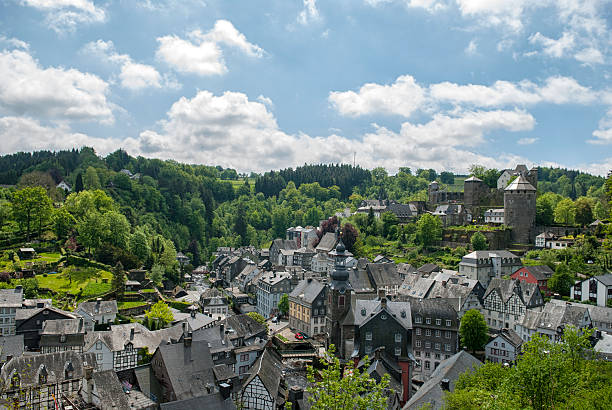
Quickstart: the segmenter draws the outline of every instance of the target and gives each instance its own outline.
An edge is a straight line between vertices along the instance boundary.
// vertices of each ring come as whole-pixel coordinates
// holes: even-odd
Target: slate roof
[[[251,383],[257,375],[268,391],[272,398],[276,400],[279,393],[282,374],[282,363],[271,349],[265,349],[262,354],[251,367],[249,376],[243,384],[243,389]]]
[[[586,315],[590,320],[590,316],[587,308],[570,304],[559,304],[547,303],[541,312],[527,311],[530,314],[526,314],[522,326],[530,330],[541,329],[555,331],[560,327],[571,325],[577,328],[580,328]]]
[[[316,248],[317,251],[330,252],[335,246],[337,242],[336,234],[331,232],[327,232],[321,239],[319,243]]]
[[[200,410],[204,409],[209,410],[235,410],[236,408],[234,402],[229,398],[224,400],[220,393],[212,394],[204,395],[187,399],[164,403],[163,402],[160,406],[162,410]]]
[[[398,274],[409,274],[416,273],[417,269],[413,266],[411,264],[405,263],[401,263],[397,264],[397,270]]]
[[[545,280],[550,278],[554,272],[548,265],[539,265],[535,266],[525,266],[524,269],[528,271],[536,280],[541,281]]]
[[[187,322],[192,331],[194,331],[209,325],[217,320],[218,315],[213,314],[213,316],[206,315],[199,312],[195,312],[195,317],[192,317],[191,313],[184,313],[181,312],[173,314],[174,318],[173,324],[176,324],[180,322]]]
[[[215,306],[220,305],[227,305],[227,301],[221,292],[217,288],[211,287],[213,288],[206,289],[200,296],[200,304],[203,306],[207,306],[211,305]]]
[[[82,310],[91,316],[102,314],[117,314],[118,312],[117,303],[115,299],[110,301],[105,301],[83,302],[78,305],[76,310]]]
[[[272,286],[285,279],[291,279],[291,275],[289,273],[285,272],[270,272],[272,271],[263,273],[259,280],[271,286]]]
[[[39,369],[44,365],[47,372],[47,380],[49,384],[60,382],[65,380],[65,367],[67,363],[71,363],[73,367],[73,379],[79,379],[84,377],[84,367],[89,366],[95,368],[96,365],[95,354],[91,353],[79,353],[75,351],[64,351],[55,353],[31,355],[27,355],[11,359],[2,368],[0,374],[4,382],[8,382],[14,369],[19,376],[21,388],[38,385],[39,381],[38,376]]]
[[[351,286],[355,293],[374,293],[375,291],[373,284],[371,283],[368,275],[365,269],[356,269],[349,269],[349,278],[348,280]]]
[[[44,321],[41,334],[44,335],[71,335],[85,333],[84,324],[82,317],[77,319],[66,319],[48,320]]]
[[[290,240],[284,239],[276,239],[273,241],[273,245],[276,245],[277,249],[282,250],[282,249],[289,250],[296,250],[298,249],[297,245],[297,241],[294,239]]]
[[[457,323],[457,312],[448,302],[442,299],[410,299],[410,308],[413,316],[420,315],[421,317],[430,316],[434,316],[438,318],[449,319]]]
[[[608,307],[577,303],[571,301],[571,305],[586,308],[588,309],[592,322],[607,323],[612,327],[612,308]],[[551,299],[549,303],[563,305],[567,304],[569,302],[562,301],[564,300]]]
[[[384,310],[396,320],[401,325],[407,330],[412,329],[411,308],[411,304],[407,302],[403,302],[387,301],[384,309],[380,299],[375,299],[373,300],[357,300],[352,308],[352,317],[355,325],[360,327],[367,323],[371,318],[375,317]]]
[[[248,339],[259,334],[267,335],[266,327],[246,314],[238,315],[229,316],[220,323],[224,324],[226,330],[232,329],[234,331],[229,334],[231,340],[238,338]]]
[[[230,338],[228,334],[221,330],[220,326],[215,326],[210,328],[202,328],[198,330],[193,332],[192,337],[192,341],[203,341],[207,342],[211,353],[214,354],[219,352],[230,351],[234,348]]]
[[[523,342],[522,338],[512,329],[504,328],[500,330],[499,336],[502,337],[509,343],[516,348],[520,347],[523,343]]]
[[[101,410],[120,409],[126,409],[130,408],[127,396],[123,389],[122,385],[118,378],[116,373],[111,369],[107,370],[94,372],[92,376],[95,384],[97,393],[101,403]]]
[[[23,291],[20,289],[0,289],[0,307],[6,307],[21,308],[23,299]]]
[[[312,304],[313,302],[325,287],[325,285],[315,279],[309,278],[300,281],[296,286],[289,296],[291,298],[300,299],[307,303]]]
[[[389,212],[391,212],[400,218],[406,218],[418,215],[417,214],[417,210],[415,206],[411,204],[389,204],[386,210]]]
[[[541,305],[543,301],[537,284],[520,281],[517,279],[513,279],[493,278],[490,283],[485,293],[483,298],[487,298],[489,294],[495,291],[499,294],[501,301],[505,303],[516,293],[519,297],[525,306],[529,307]],[[534,297],[535,294],[540,294],[539,303]]]
[[[367,272],[377,288],[388,286],[397,286],[401,285],[402,281],[397,272],[397,266],[393,263],[371,263],[366,266]]]
[[[443,205],[438,205],[433,213],[435,215],[440,215],[459,214],[463,212],[464,210],[463,206],[459,204],[441,204]]]
[[[169,341],[176,342],[180,339],[183,334],[182,324],[178,324],[169,328],[151,331],[139,323],[128,323],[130,324],[112,325],[110,331],[106,332],[100,332],[101,336],[110,348],[114,351],[119,351],[123,350],[126,343],[131,342],[136,349],[147,347],[150,353],[154,352],[160,344],[165,344]],[[134,330],[134,337],[130,338],[132,327]]]
[[[423,273],[430,273],[440,271],[441,269],[437,264],[431,263],[426,263],[417,269],[417,272],[422,274]]]
[[[429,403],[432,409],[438,409],[442,407],[443,403],[444,392],[440,385],[442,379],[448,379],[450,382],[450,391],[454,391],[455,384],[460,374],[483,365],[480,361],[465,351],[462,350],[451,357],[441,362],[437,369],[432,373],[430,379],[422,385],[419,389],[404,406],[403,409],[418,409]]]
[[[474,251],[464,256],[463,257],[461,262],[463,263],[467,262],[468,264],[474,260],[484,259],[488,259],[496,255],[506,259],[512,258],[513,260],[519,257],[514,254],[505,250],[492,250],[490,251],[485,250],[481,251]]]
[[[215,381],[213,370],[214,365],[210,350],[206,341],[192,341],[191,345],[186,347],[184,343],[179,343],[167,345],[160,345],[156,353],[160,355],[163,361],[168,375],[169,381],[178,400],[196,397],[207,391],[207,386],[214,386]]]
[[[603,275],[595,276],[595,278],[601,282],[606,286],[612,286],[612,274],[607,274]]]
[[[24,349],[24,338],[23,333],[19,335],[6,336],[0,337],[0,362],[6,361],[7,357],[18,357],[23,355]]]
[[[47,306],[47,307],[31,309],[18,309],[16,312],[16,321],[21,320],[21,321],[29,319],[36,315],[44,310],[48,310],[63,315],[67,318],[76,318],[80,316],[51,306]]]
[[[517,190],[526,191],[524,190],[531,191],[536,191],[536,188],[533,187],[523,176],[524,175],[520,175],[505,188],[505,191],[513,191]]]
[[[463,182],[483,182],[482,180],[474,176],[472,176],[468,178]]]

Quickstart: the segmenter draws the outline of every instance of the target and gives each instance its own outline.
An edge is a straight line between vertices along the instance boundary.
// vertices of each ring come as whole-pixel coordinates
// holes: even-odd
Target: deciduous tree
[[[430,214],[426,213],[421,216],[417,223],[416,238],[418,242],[424,246],[429,246],[433,245],[436,241],[441,240],[442,236],[442,223],[439,218]]]
[[[460,329],[461,343],[473,352],[483,349],[485,344],[488,340],[488,330],[486,322],[482,314],[477,309],[472,309],[465,313],[461,320]]]
[[[477,231],[477,232],[473,234],[470,241],[471,241],[472,248],[474,251],[481,250],[485,250],[488,248],[488,244],[486,236],[480,232]]]

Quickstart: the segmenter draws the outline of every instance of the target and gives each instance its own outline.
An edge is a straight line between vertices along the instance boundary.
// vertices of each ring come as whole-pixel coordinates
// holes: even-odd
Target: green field
[[[77,294],[81,289],[83,290],[82,297],[91,297],[103,294],[111,290],[112,275],[110,272],[94,268],[85,268],[69,267],[59,273],[50,275],[35,275],[40,287],[49,289],[55,292],[65,292],[73,294]],[[107,283],[102,283],[102,279],[107,279]]]
[[[221,180],[223,181],[227,181],[231,183],[234,189],[236,189],[243,185],[244,185],[244,178],[240,178],[237,180]],[[255,180],[254,178],[248,178],[249,183],[251,188],[251,192],[254,192]]]
[[[464,181],[469,177],[465,176],[455,176],[454,183],[453,185],[449,185],[448,188],[449,192],[462,192],[464,188]]]
[[[28,263],[35,265],[43,263],[49,264],[56,263],[62,256],[58,253],[39,253],[36,258],[32,259],[22,259],[15,263],[9,260],[8,259],[8,255],[5,253],[3,258],[0,261],[0,269],[4,270],[8,268],[11,272],[13,266],[17,266],[20,268],[26,267]]]
[[[117,302],[118,308],[119,309],[123,309],[137,307],[147,305],[147,303],[142,301],[119,301],[121,302]]]

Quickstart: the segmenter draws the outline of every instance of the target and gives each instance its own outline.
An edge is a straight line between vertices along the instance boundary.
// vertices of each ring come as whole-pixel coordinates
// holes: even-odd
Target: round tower
[[[536,189],[527,180],[524,176],[520,175],[504,189],[504,225],[512,227],[512,238],[515,243],[526,244],[532,243],[535,239],[536,201]]]
[[[438,202],[437,194],[439,190],[439,186],[438,182],[434,181],[432,181],[428,186],[428,195],[429,203],[433,205],[437,204]]]
[[[333,272],[331,274],[331,280],[329,284],[326,317],[327,315],[327,326],[329,334],[329,344],[334,344],[336,347],[336,354],[343,358],[344,351],[342,329],[342,322],[351,308],[351,294],[352,288],[349,281],[349,272],[346,266],[346,259],[353,254],[347,251],[341,239],[340,239],[335,249],[328,254],[335,259]]]

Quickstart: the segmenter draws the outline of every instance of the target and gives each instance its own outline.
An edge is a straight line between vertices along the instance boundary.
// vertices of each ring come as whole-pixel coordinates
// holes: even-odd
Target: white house
[[[509,279],[493,278],[485,293],[483,300],[483,312],[489,328],[498,330],[504,328],[512,329],[518,332],[518,325],[523,322],[526,313],[529,309],[534,310],[540,310],[544,303],[540,290],[536,284],[526,282],[513,279]]]
[[[494,224],[504,224],[504,210],[505,209],[502,208],[498,209],[489,209],[484,212],[485,223]]]
[[[98,299],[94,302],[83,302],[77,306],[76,313],[83,317],[85,320],[85,328],[87,332],[94,330],[94,324],[111,324],[115,321],[118,309],[116,300],[106,301]]]
[[[69,184],[62,180],[60,183],[58,183],[56,187],[64,190],[68,192],[71,192],[71,188]]]
[[[514,363],[522,345],[523,341],[517,333],[511,329],[507,329],[503,328],[500,332],[493,340],[486,344],[485,349],[485,354],[486,360],[497,363]]]
[[[586,307],[578,306],[571,303],[566,303],[562,304],[548,302],[541,311],[529,310],[526,314],[523,321],[518,327],[518,332],[524,341],[529,341],[534,334],[539,334],[547,337],[552,341],[556,342],[560,341],[566,326],[571,325],[578,329],[590,327],[592,323],[589,311]]]
[[[604,275],[597,276],[580,281],[570,288],[570,298],[580,301],[589,301],[594,302],[599,306],[607,306],[609,301],[612,299],[612,274],[606,274]]]
[[[256,410],[276,409],[279,401],[280,386],[282,377],[282,364],[278,358],[270,350],[266,349],[252,367],[249,377],[245,380],[240,393],[241,408]]]

